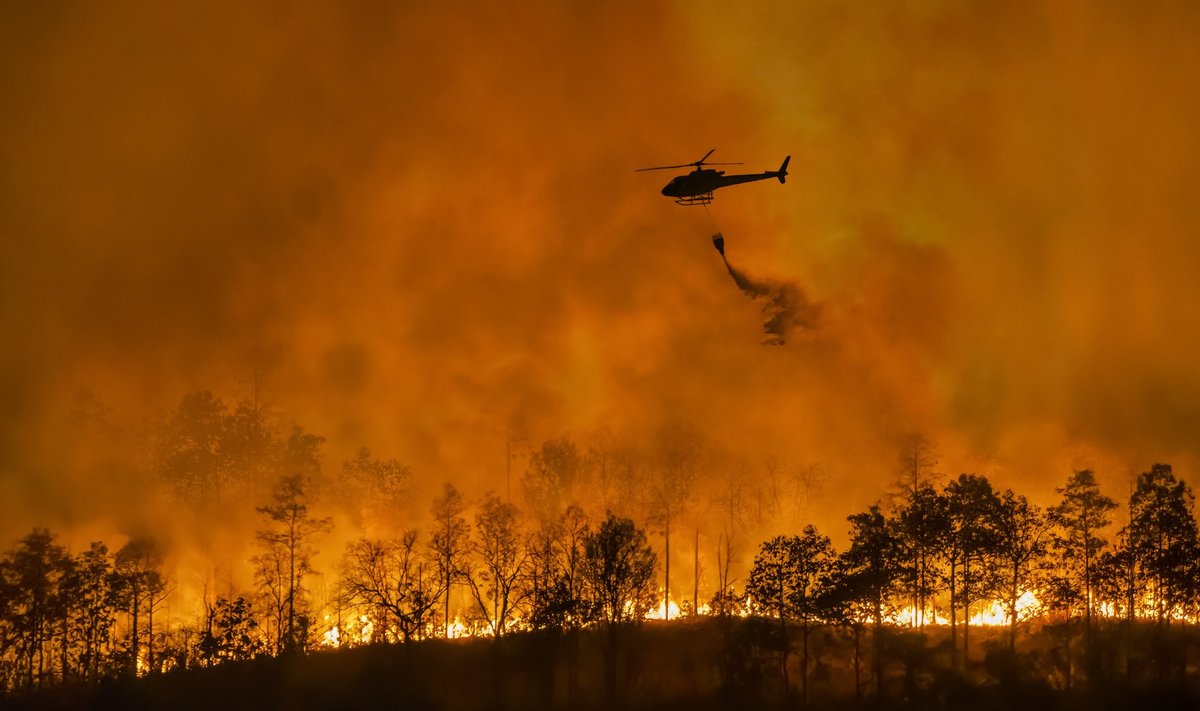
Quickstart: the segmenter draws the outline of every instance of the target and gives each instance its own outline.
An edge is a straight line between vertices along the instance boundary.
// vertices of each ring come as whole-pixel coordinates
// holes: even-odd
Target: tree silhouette
[[[259,626],[250,603],[246,598],[240,596],[234,599],[220,597],[208,609],[207,631],[203,633],[199,645],[200,652],[207,660],[220,662],[246,660],[254,658],[262,652],[263,648],[258,630]]]
[[[946,522],[943,501],[932,488],[937,457],[933,445],[924,433],[914,432],[902,437],[899,444],[898,467],[899,478],[895,485],[899,488],[903,509],[900,516],[901,529],[910,550],[906,574],[913,613],[912,625],[924,628],[927,599],[936,592],[933,571],[933,559],[939,540],[944,536]]]
[[[1059,604],[1071,608],[1075,599],[1083,607],[1086,637],[1090,641],[1094,605],[1095,561],[1108,542],[1098,534],[1110,524],[1109,513],[1117,504],[1111,499],[1101,493],[1091,470],[1077,470],[1069,477],[1065,486],[1056,490],[1062,497],[1061,502],[1047,511],[1049,520],[1055,529],[1051,541],[1052,549],[1061,567],[1061,582],[1057,585]]]
[[[599,618],[609,624],[641,620],[653,605],[654,599],[653,583],[658,558],[647,543],[645,532],[628,519],[609,514],[594,533],[587,536],[584,542],[583,575],[596,602]]]
[[[849,548],[840,556],[838,563],[840,584],[843,589],[842,599],[849,604],[855,604],[867,609],[873,624],[873,666],[877,694],[881,692],[883,680],[883,646],[882,631],[887,600],[899,583],[899,572],[903,567],[902,550],[895,524],[884,516],[877,504],[871,506],[867,512],[851,515],[848,519],[851,525]]]
[[[0,576],[5,580],[6,620],[11,630],[12,640],[16,655],[22,668],[18,671],[24,679],[25,688],[42,687],[46,679],[46,652],[55,632],[54,623],[61,615],[61,608],[64,604],[61,585],[69,559],[65,549],[54,543],[54,536],[46,529],[35,529],[19,541],[17,546],[0,565]]]
[[[746,586],[746,592],[754,609],[775,617],[779,624],[779,672],[783,697],[787,697],[789,693],[789,683],[787,663],[791,645],[787,632],[787,619],[795,614],[796,593],[795,588],[800,582],[796,569],[798,554],[796,542],[785,536],[777,536],[762,544],[753,564]]]
[[[690,499],[699,474],[705,449],[705,442],[698,432],[679,425],[672,425],[663,428],[659,431],[656,443],[656,454],[649,485],[651,500],[652,520],[661,528],[664,538],[664,591],[663,595],[664,619],[670,619],[670,553],[671,525],[682,512]]]
[[[768,611],[779,620],[782,641],[780,669],[784,695],[788,695],[787,659],[790,649],[787,632],[787,619],[794,618],[800,622],[802,647],[801,670],[802,703],[808,703],[809,647],[809,636],[811,624],[820,617],[822,595],[832,575],[835,557],[829,538],[821,534],[809,524],[799,536],[779,536],[763,543],[752,567],[746,590],[757,608]]]
[[[174,412],[167,416],[161,424],[155,453],[156,467],[161,477],[180,498],[204,508],[219,502],[230,471],[224,460],[224,443],[228,413],[227,406],[208,390],[187,394]]]
[[[449,638],[451,625],[450,610],[450,594],[453,583],[464,574],[464,558],[468,553],[470,526],[462,515],[466,508],[462,496],[454,486],[447,483],[444,487],[442,496],[434,501],[431,511],[434,520],[432,533],[429,545],[430,551],[435,560],[444,604],[444,635]]]
[[[1009,649],[1015,651],[1018,616],[1018,602],[1022,594],[1035,588],[1039,564],[1045,554],[1049,536],[1049,521],[1037,506],[1029,504],[1025,497],[1006,490],[1000,497],[996,521],[995,553],[997,560],[1000,586],[1010,626]]]
[[[906,500],[898,513],[899,532],[905,547],[910,551],[904,577],[913,603],[915,625],[923,628],[929,600],[941,589],[936,562],[938,554],[950,531],[950,520],[947,499],[936,492],[931,485],[917,482],[915,490],[906,493]]]
[[[1156,622],[1160,625],[1169,623],[1174,609],[1186,606],[1189,602],[1198,551],[1197,526],[1193,514],[1195,497],[1185,483],[1176,479],[1169,465],[1155,464],[1150,471],[1139,475],[1129,506],[1128,545],[1135,571],[1136,579],[1148,592]]]
[[[361,446],[352,458],[345,461],[336,482],[339,500],[353,506],[353,513],[357,523],[372,526],[385,525],[394,519],[398,513],[409,510],[413,487],[413,476],[410,468],[395,459],[382,459],[373,457],[369,449]]]
[[[256,485],[269,481],[276,472],[273,461],[277,456],[278,443],[276,433],[268,423],[266,410],[255,402],[241,402],[219,422],[212,425],[216,432],[218,451],[215,463],[220,473],[218,480],[221,484],[232,487],[242,495],[254,493]]]
[[[557,519],[568,504],[573,503],[583,486],[586,473],[585,460],[572,440],[567,435],[558,439],[545,441],[541,447],[531,453],[528,468],[521,482],[522,493],[533,514],[543,521],[552,521]]]
[[[587,519],[582,509],[572,504],[557,521],[542,523],[537,530],[528,536],[525,544],[526,562],[521,580],[522,594],[528,608],[528,621],[537,629],[562,629],[575,630],[595,615],[586,597],[586,582],[582,571],[586,540],[590,534]]]
[[[119,586],[114,586],[115,578],[107,547],[101,542],[93,542],[89,548],[77,556],[68,578],[64,583],[67,598],[76,616],[73,629],[74,645],[77,649],[77,666],[80,676],[87,681],[99,677],[101,651],[108,640],[115,620],[115,612],[118,602]]]
[[[998,587],[994,556],[998,540],[1000,500],[986,477],[964,473],[944,487],[949,518],[949,549],[956,552],[951,557],[950,577],[952,640],[955,636],[955,610],[960,606],[963,610],[963,661],[967,661],[969,657],[970,610],[972,603],[986,599]],[[956,572],[955,562],[960,563]]]
[[[341,587],[345,600],[352,605],[364,605],[373,612],[375,637],[380,640],[386,640],[391,629],[395,629],[395,638],[406,642],[421,634],[430,612],[440,597],[441,591],[426,584],[416,548],[418,533],[411,529],[397,539],[375,540],[362,538],[348,544],[342,563]]]
[[[162,552],[152,540],[141,538],[131,540],[116,553],[114,567],[118,587],[131,620],[129,669],[130,673],[137,673],[141,659],[141,638],[138,625],[144,609],[149,613],[153,608],[153,602],[166,587],[160,571],[162,564]],[[153,654],[151,642],[149,654],[145,663],[147,669],[152,668]],[[151,616],[150,628],[146,638],[151,639],[153,632]]]
[[[750,469],[743,460],[735,459],[719,468],[713,500],[720,514],[721,526],[719,531],[716,553],[718,584],[710,606],[712,613],[725,617],[732,613],[736,595],[733,590],[732,559],[736,550],[736,542],[740,534],[745,532],[751,507],[745,479]]]
[[[283,477],[272,495],[273,503],[255,508],[265,519],[266,527],[258,531],[256,538],[264,553],[256,558],[260,584],[265,587],[277,606],[276,648],[281,653],[302,652],[307,644],[308,620],[306,615],[307,591],[303,580],[312,573],[311,560],[314,553],[311,540],[317,535],[328,531],[333,527],[329,518],[313,518],[309,513],[306,492],[306,479],[301,473]]]
[[[520,540],[517,508],[489,491],[480,504],[476,517],[474,552],[481,565],[478,570],[467,565],[464,577],[475,601],[495,637],[503,636],[508,630],[518,599],[518,581],[525,563],[525,552]]]

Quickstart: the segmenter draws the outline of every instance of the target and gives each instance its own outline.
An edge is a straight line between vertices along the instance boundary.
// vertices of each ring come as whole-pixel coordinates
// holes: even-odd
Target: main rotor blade
[[[676,165],[670,166],[650,167],[648,168],[636,169],[635,172],[651,171],[656,170],[670,169],[674,169],[694,166],[696,163],[689,163],[687,164]]]
[[[652,167],[639,169],[635,169],[635,172],[653,171],[655,170],[674,169],[690,167],[698,167],[701,165],[707,166],[716,165],[743,165],[743,162],[730,162],[702,163],[697,162],[692,163],[670,166]]]

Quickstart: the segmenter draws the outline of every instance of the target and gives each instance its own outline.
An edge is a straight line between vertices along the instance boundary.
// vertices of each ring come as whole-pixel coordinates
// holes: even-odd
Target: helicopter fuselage
[[[725,175],[725,171],[710,169],[700,169],[685,175],[677,176],[665,185],[661,192],[665,196],[677,198],[691,197],[706,194],[723,187],[772,178],[777,178],[781,175],[780,171],[767,171],[756,174],[745,174]]]
[[[694,170],[688,174],[675,177],[662,188],[661,193],[665,196],[674,198],[676,203],[689,206],[710,204],[713,199],[712,194],[714,190],[733,185],[775,178],[781,183],[785,183],[790,155],[785,157],[778,170],[752,174],[725,175],[725,171],[704,167],[708,158],[716,149],[712,149],[699,160],[692,163],[667,166],[660,166],[637,169],[637,172],[675,169],[690,166],[696,166]],[[740,163],[710,163],[710,165],[734,165]]]
[[[661,192],[664,196],[675,198],[680,204],[691,205],[704,205],[712,200],[712,192],[717,189],[728,186],[774,178],[778,179],[780,183],[785,183],[790,156],[787,155],[777,171],[765,171],[761,173],[726,175],[724,171],[699,166],[691,172],[674,178],[664,186]]]

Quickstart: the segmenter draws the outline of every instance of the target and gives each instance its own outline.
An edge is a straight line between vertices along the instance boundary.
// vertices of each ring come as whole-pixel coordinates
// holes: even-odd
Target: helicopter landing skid
[[[674,201],[678,204],[686,206],[707,205],[713,201],[713,194],[710,190],[709,192],[700,194],[678,198]]]

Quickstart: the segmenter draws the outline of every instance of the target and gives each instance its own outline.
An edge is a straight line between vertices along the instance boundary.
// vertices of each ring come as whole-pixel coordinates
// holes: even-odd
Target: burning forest
[[[1195,4],[794,2],[428,3],[128,3],[106,6],[51,1],[0,6],[0,705],[16,708],[367,708],[405,702],[418,708],[1127,707],[1200,699],[1195,491],[1200,464],[1200,195],[1200,48]]]
[[[1127,498],[1112,499],[1088,469],[1066,473],[1053,501],[1042,507],[978,474],[937,475],[934,445],[922,434],[898,442],[897,479],[889,497],[847,516],[840,530],[804,525],[801,510],[820,485],[817,473],[769,464],[756,474],[698,429],[665,426],[643,447],[603,432],[552,439],[531,448],[509,491],[469,497],[447,482],[421,507],[418,476],[404,464],[361,449],[331,473],[322,461],[323,438],[296,425],[281,429],[249,402],[230,408],[209,392],[197,392],[143,430],[147,468],[137,475],[175,518],[222,516],[252,520],[253,535],[199,555],[182,556],[165,540],[148,535],[69,548],[51,530],[36,528],[11,546],[0,561],[3,688],[17,701],[113,679],[134,680],[273,658],[282,660],[359,648],[420,647],[435,640],[490,640],[547,634],[568,639],[667,625],[737,629],[762,681],[747,685],[713,656],[714,695],[735,689],[760,703],[931,698],[937,684],[910,677],[912,661],[896,644],[926,647],[925,674],[994,674],[999,654],[1027,665],[1027,680],[1050,692],[1104,687],[1115,674],[1130,689],[1193,683],[1188,650],[1200,642],[1193,630],[1200,619],[1200,547],[1191,488],[1163,463],[1137,475]],[[638,681],[617,683],[610,670],[589,696],[546,694],[551,704],[638,698]]]

